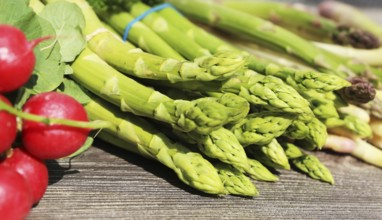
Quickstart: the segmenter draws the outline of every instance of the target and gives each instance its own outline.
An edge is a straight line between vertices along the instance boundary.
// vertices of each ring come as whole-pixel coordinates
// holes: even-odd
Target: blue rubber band
[[[163,3],[161,4],[160,4],[151,8],[140,15],[132,20],[126,27],[124,31],[123,38],[124,41],[127,41],[128,35],[134,24],[140,21],[146,17],[146,16],[150,14],[170,7],[173,8],[175,7],[169,3]]]

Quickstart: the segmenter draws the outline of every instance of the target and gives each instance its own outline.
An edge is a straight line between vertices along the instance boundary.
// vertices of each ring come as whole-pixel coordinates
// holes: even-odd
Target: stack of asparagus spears
[[[334,184],[334,179],[329,170],[310,152],[334,145],[338,150],[341,144],[348,143],[348,152],[376,166],[382,166],[382,152],[367,142],[368,138],[380,137],[371,126],[378,126],[380,93],[378,85],[380,75],[377,67],[341,56],[321,48],[308,37],[292,32],[313,23],[294,23],[298,28],[289,30],[273,23],[277,7],[271,5],[272,11],[248,11],[252,7],[240,6],[241,2],[218,1],[220,2],[168,0],[172,4],[150,13],[139,21],[134,20],[163,1],[116,0],[66,0],[75,4],[81,9],[86,21],[86,26],[82,31],[87,40],[87,46],[71,65],[73,72],[69,77],[81,87],[90,101],[84,104],[91,119],[110,121],[114,126],[102,130],[97,137],[114,145],[148,158],[156,160],[173,170],[184,183],[206,193],[219,195],[232,194],[244,196],[256,196],[258,192],[253,181],[277,181],[279,177],[271,171],[278,169],[295,169],[305,173],[312,178]],[[335,29],[335,22],[327,19],[322,39],[327,45],[342,37],[344,32],[354,34],[355,29]],[[217,33],[190,18],[224,32]],[[353,114],[357,111],[365,113],[365,118]],[[345,139],[341,143],[334,141],[332,137]],[[289,65],[278,61],[282,58],[287,60]],[[58,0],[47,0],[43,3],[48,4]],[[125,27],[134,22],[128,32]],[[369,34],[374,43],[378,40]],[[313,19],[306,15],[303,19]],[[351,40],[343,40],[347,45]],[[283,7],[287,9],[296,10],[291,7]],[[247,4],[258,4],[252,1]]]

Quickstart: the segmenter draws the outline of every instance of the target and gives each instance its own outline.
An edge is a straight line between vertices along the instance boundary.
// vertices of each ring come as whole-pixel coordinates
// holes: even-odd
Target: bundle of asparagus
[[[224,1],[220,2],[168,0],[172,4],[162,8],[155,7],[163,1],[115,0],[65,0],[78,6],[84,16],[86,24],[82,31],[87,40],[86,47],[71,64],[74,73],[68,76],[90,100],[85,105],[91,119],[109,121],[114,125],[100,131],[98,137],[109,143],[150,159],[156,160],[173,170],[182,182],[206,193],[219,195],[232,194],[244,196],[258,196],[254,181],[277,181],[279,177],[271,171],[279,169],[296,169],[315,179],[334,184],[334,178],[324,164],[309,152],[333,146],[333,138],[338,137],[347,140],[348,152],[370,163],[382,167],[382,152],[367,142],[380,144],[382,137],[374,131],[379,125],[378,109],[379,92],[377,69],[365,63],[358,63],[320,48],[307,36],[302,36],[263,19],[272,19],[273,12],[260,11],[240,11],[239,3]],[[335,21],[322,18],[326,25],[321,33],[332,38],[324,38],[323,42],[338,43],[332,39],[343,39],[343,33],[349,34],[349,38],[359,33],[356,28],[338,29]],[[275,60],[263,55],[274,49],[280,49],[288,54],[284,58],[297,57],[304,65],[291,61],[291,67],[277,61],[278,52]],[[237,38],[244,37],[239,41],[233,40],[231,36],[217,34],[199,23],[192,22],[189,17],[232,34]],[[268,48],[255,53],[248,47],[250,41],[260,44],[259,48]],[[373,118],[364,119],[356,116],[350,107]],[[374,37],[368,37],[363,43],[368,49]],[[299,23],[297,13],[294,25],[307,25],[306,20]],[[305,16],[300,14],[301,19],[313,19],[313,15]],[[45,0],[46,5],[60,0]],[[372,79],[370,71],[377,76]],[[362,74],[367,69],[370,75]],[[346,44],[353,41],[345,40]]]

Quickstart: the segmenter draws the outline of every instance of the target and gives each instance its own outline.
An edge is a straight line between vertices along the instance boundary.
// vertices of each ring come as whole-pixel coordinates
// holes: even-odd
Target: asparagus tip
[[[353,77],[348,80],[353,84],[351,86],[343,88],[344,89],[339,90],[341,95],[346,101],[350,103],[361,104],[367,103],[375,98],[376,94],[376,91],[373,85],[367,79],[363,77],[357,76],[358,77]]]

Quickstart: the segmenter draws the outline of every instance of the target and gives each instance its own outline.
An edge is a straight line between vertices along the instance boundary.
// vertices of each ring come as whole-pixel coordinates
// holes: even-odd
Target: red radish
[[[85,142],[90,131],[90,129],[84,128],[80,128],[57,124],[51,125],[47,125],[41,122],[23,120],[22,135],[23,144],[27,151],[38,158],[43,159],[56,159],[68,156],[78,150]],[[23,111],[30,113],[47,117],[74,120],[88,122],[87,113],[82,105],[72,97],[62,93],[54,92],[48,92],[44,93],[41,93],[32,97],[23,105]]]
[[[48,186],[48,170],[45,164],[45,162],[32,156],[24,150],[20,148],[14,148],[4,161],[0,165],[4,167],[8,167],[17,171],[20,175],[24,177],[28,184],[31,190],[33,202],[33,204],[37,204],[43,196]]]
[[[3,110],[4,111],[0,111],[0,154],[9,148],[10,148],[16,137],[17,131],[17,127],[16,116],[13,115]],[[11,106],[12,105],[9,100],[5,97],[1,95],[0,96],[0,100]]]
[[[0,215],[2,220],[21,220],[26,218],[30,211],[32,207],[32,195],[29,187],[27,183],[23,177],[18,173],[14,170],[6,167],[0,167]]]
[[[29,79],[33,71],[35,64],[36,60],[35,56],[33,52],[33,48],[39,43],[48,37],[39,38],[35,40],[29,42],[23,32],[17,28],[9,25],[0,25],[0,89],[0,93],[3,93],[13,91],[19,88],[25,84]]]

